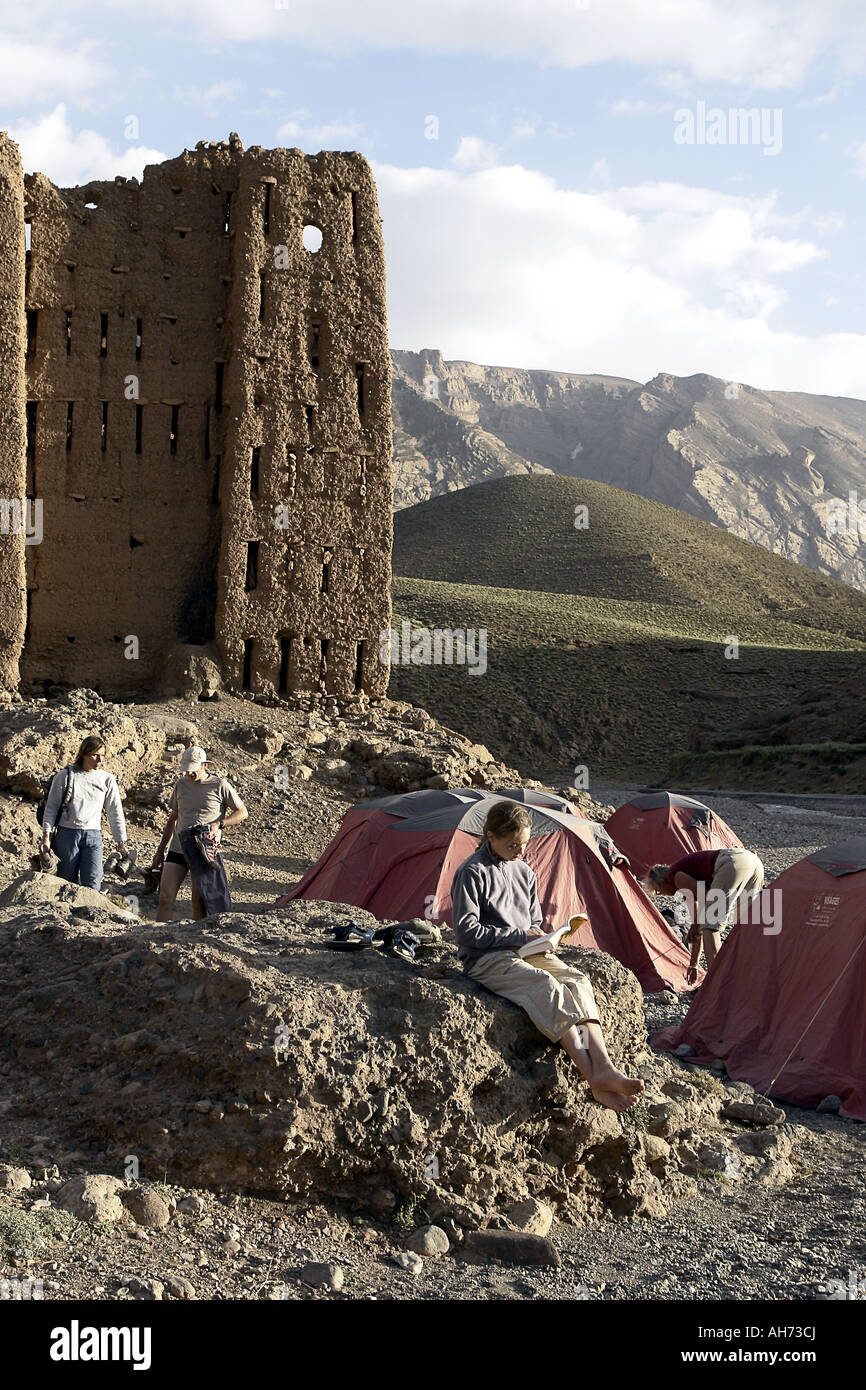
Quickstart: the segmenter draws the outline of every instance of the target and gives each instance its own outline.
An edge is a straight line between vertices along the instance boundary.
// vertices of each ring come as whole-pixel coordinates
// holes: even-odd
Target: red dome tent
[[[453,791],[419,791],[362,803],[350,809],[330,845],[292,891],[276,901],[278,907],[300,897],[346,903],[364,908],[381,919],[405,919],[420,915],[451,925],[451,884],[457,868],[477,847],[487,812],[494,803],[506,799],[502,794],[480,795],[472,789]],[[537,875],[539,898],[545,919],[559,925],[580,911],[591,919],[575,937],[576,944],[600,948],[632,970],[645,990],[684,989],[689,952],[627,870],[613,865],[615,849],[603,826],[551,806],[535,806],[529,798],[540,794],[526,792],[526,805],[532,820],[531,839],[525,856]]]
[[[742,847],[742,841],[720,816],[698,800],[664,791],[654,791],[634,796],[605,821],[605,827],[617,846],[628,859],[635,875],[640,878],[656,863],[668,864],[694,851]]]
[[[735,925],[713,964],[681,1027],[664,1029],[653,1038],[654,1046],[671,1051],[683,1042],[693,1047],[699,1063],[723,1056],[730,1077],[799,1104],[813,1108],[831,1093],[843,1099],[840,1114],[866,1120],[866,836],[832,846],[805,858],[781,874],[769,890],[781,893],[781,927],[777,934],[764,934],[764,927],[746,922]]]

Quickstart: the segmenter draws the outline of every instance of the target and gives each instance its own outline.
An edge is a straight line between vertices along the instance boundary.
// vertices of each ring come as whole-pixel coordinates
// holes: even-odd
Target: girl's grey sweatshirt
[[[114,776],[105,770],[97,769],[90,772],[72,767],[73,780],[71,798],[58,823],[58,817],[66,784],[66,768],[60,770],[53,778],[43,818],[43,834],[49,834],[54,825],[84,830],[101,829],[103,808],[106,812],[115,842],[122,842],[127,838],[125,822],[118,785]]]
[[[487,951],[506,948],[514,950],[526,943],[528,929],[541,927],[542,915],[538,899],[535,872],[525,860],[506,860],[495,854],[487,843],[460,865],[452,882],[452,921],[458,945],[458,953],[465,970]]]

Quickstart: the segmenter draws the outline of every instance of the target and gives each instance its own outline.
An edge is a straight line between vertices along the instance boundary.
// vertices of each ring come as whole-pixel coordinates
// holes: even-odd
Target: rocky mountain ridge
[[[543,471],[602,481],[688,512],[803,565],[866,589],[866,507],[860,509],[860,492],[866,493],[866,402],[848,398],[762,390],[699,373],[683,379],[661,371],[646,385],[623,378],[486,366],[444,359],[438,350],[392,351],[395,488],[396,509],[493,477]]]

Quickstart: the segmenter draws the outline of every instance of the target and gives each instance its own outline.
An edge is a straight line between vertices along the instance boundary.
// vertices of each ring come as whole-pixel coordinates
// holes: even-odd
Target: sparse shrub
[[[430,1223],[431,1219],[424,1205],[424,1200],[422,1196],[415,1194],[403,1201],[397,1208],[393,1217],[394,1223],[402,1229],[406,1234],[410,1234],[417,1229]]]

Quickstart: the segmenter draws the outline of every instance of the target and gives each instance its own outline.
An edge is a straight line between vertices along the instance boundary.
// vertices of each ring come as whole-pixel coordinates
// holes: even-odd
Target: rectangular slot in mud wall
[[[258,584],[259,540],[255,540],[247,542],[246,568],[245,575],[245,591],[249,592],[256,589]]]
[[[293,640],[291,636],[282,636],[280,640],[280,665],[278,693],[285,696],[289,691],[289,684],[292,655],[292,644]]]
[[[242,688],[248,690],[252,688],[252,666],[254,650],[254,638],[249,638],[244,641],[243,665],[242,680]]]

